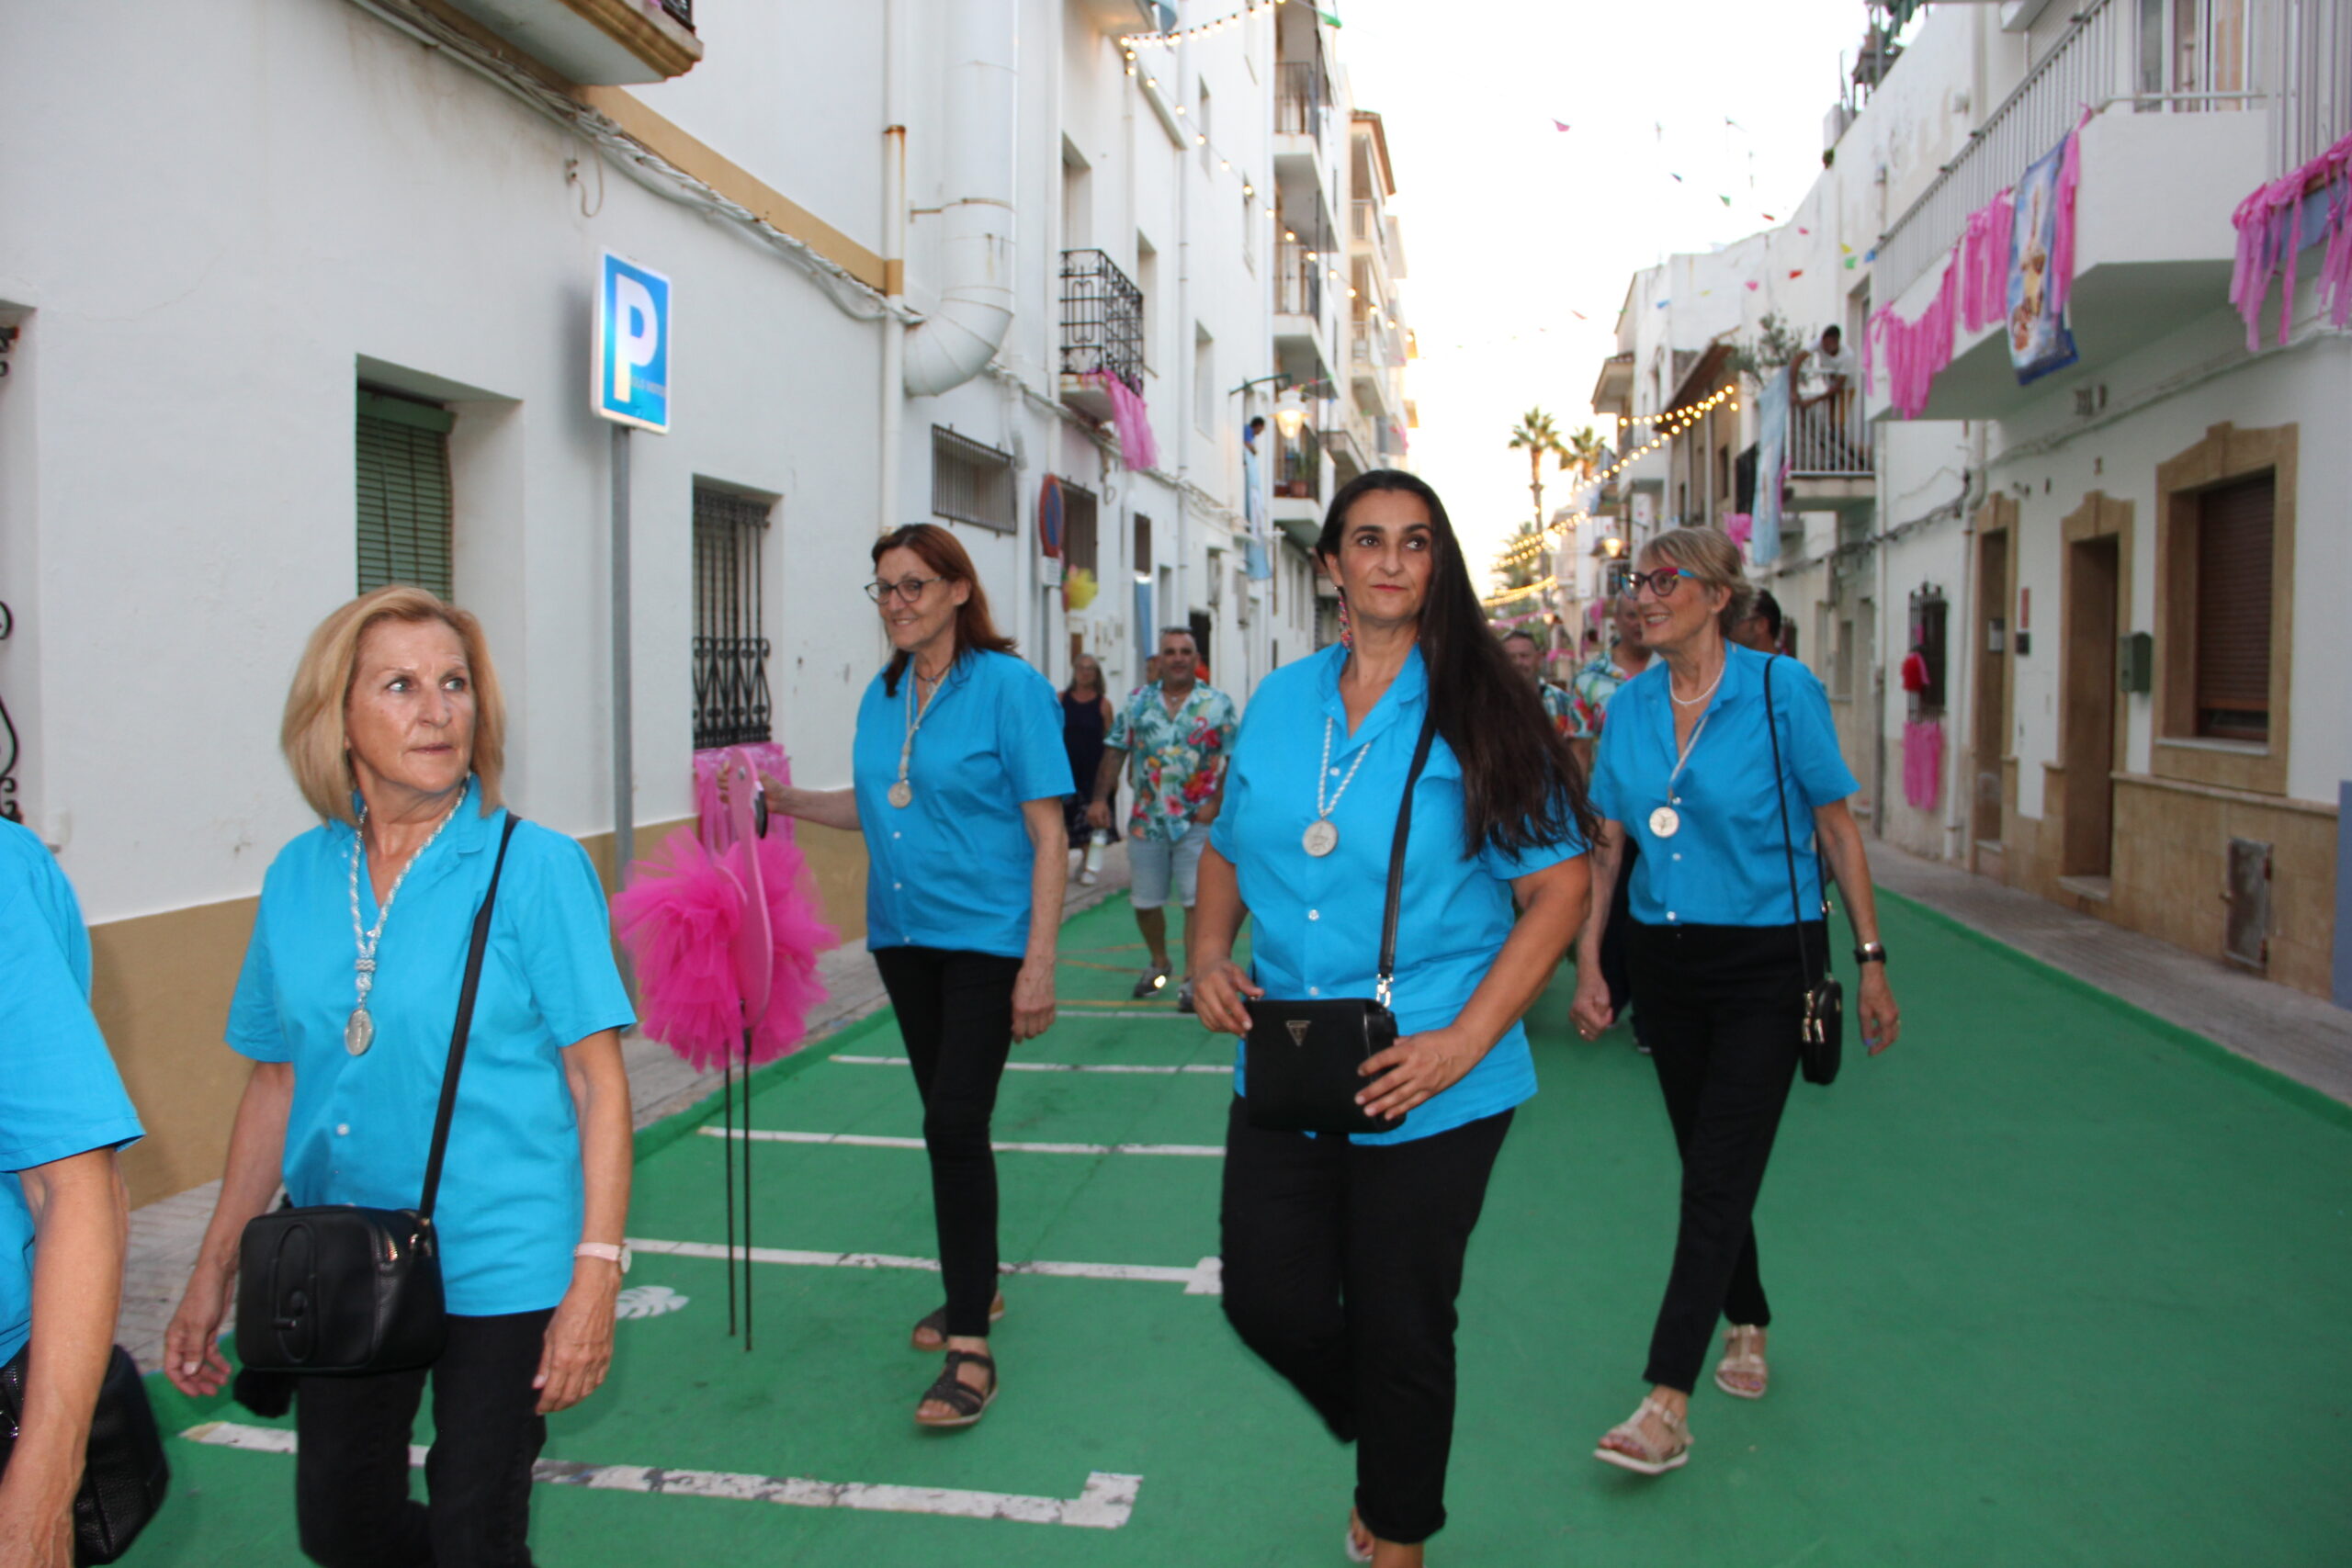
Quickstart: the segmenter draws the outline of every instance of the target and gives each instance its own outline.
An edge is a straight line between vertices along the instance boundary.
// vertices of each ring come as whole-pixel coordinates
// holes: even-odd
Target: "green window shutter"
[[[396,581],[424,586],[445,599],[453,598],[452,503],[447,439],[455,419],[446,409],[362,390],[359,394],[356,440],[357,592],[363,593]]]

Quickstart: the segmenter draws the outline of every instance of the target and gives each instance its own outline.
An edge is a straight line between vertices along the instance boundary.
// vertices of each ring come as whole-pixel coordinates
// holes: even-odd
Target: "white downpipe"
[[[885,146],[882,251],[890,306],[902,306],[907,207],[905,187],[906,147],[904,76],[910,0],[885,0]],[[904,362],[907,328],[895,309],[881,319],[882,355],[879,392],[880,452],[877,482],[877,530],[888,530],[899,525],[899,480],[905,396]]]
[[[946,177],[940,299],[935,310],[904,334],[905,390],[918,396],[943,393],[978,375],[1004,341],[1014,312],[1012,213],[1016,119],[1016,0],[952,0],[948,6],[947,65],[943,127]]]

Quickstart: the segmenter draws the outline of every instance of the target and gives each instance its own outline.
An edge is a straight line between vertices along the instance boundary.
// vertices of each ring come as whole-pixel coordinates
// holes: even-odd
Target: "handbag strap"
[[[428,1222],[434,1211],[486,947],[490,927],[508,845],[520,820],[510,812],[503,831],[492,877],[473,923],[468,956],[439,1100],[418,1213]]]
[[[1396,964],[1396,950],[1405,861],[1415,788],[1430,754],[1436,733],[1435,703],[1431,700],[1419,736],[1407,779],[1390,853],[1375,998],[1383,1008],[1388,1006]]]
[[[1789,824],[1781,750],[1771,698],[1771,671],[1781,656],[1770,654],[1764,677],[1765,720],[1773,755],[1773,768],[1797,942],[1801,982],[1809,987],[1812,983],[1810,956],[1804,929],[1806,923],[1794,864],[1792,836]],[[1826,911],[1826,888],[1823,900]]]

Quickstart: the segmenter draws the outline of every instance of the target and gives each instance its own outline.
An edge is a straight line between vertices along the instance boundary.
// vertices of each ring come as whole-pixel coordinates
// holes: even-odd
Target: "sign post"
[[[664,435],[670,427],[671,281],[666,277],[606,251],[601,254],[594,320],[592,412],[612,423],[610,479],[612,689],[615,886],[619,885],[634,857],[634,774],[631,665],[633,649],[630,615],[630,434],[632,427]]]

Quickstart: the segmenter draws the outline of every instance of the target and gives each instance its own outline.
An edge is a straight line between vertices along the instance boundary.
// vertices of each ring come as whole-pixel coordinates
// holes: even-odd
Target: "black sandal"
[[[999,1391],[994,1360],[985,1354],[952,1348],[946,1354],[944,1371],[924,1395],[922,1403],[937,1402],[948,1405],[955,1413],[948,1416],[925,1416],[919,1403],[916,1424],[932,1428],[960,1428],[978,1424]],[[958,1367],[966,1361],[979,1365],[988,1370],[990,1378],[985,1391],[972,1387],[957,1377]]]
[[[945,1330],[946,1308],[944,1304],[918,1321],[910,1334],[910,1344],[917,1351],[928,1354],[939,1353],[945,1349],[947,1337]],[[1005,1314],[1005,1303],[1001,1292],[993,1298],[989,1314],[989,1321],[992,1324],[1001,1320]],[[927,1344],[923,1337],[927,1332],[934,1337]]]

